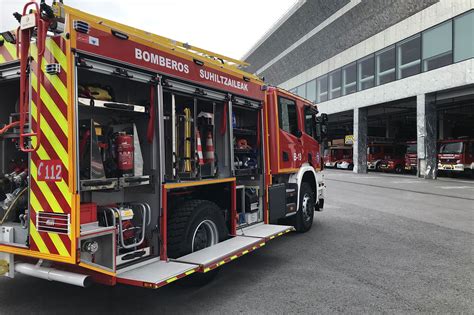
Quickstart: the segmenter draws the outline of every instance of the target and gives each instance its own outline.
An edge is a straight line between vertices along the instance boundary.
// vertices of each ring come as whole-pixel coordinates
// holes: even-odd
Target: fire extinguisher
[[[134,168],[134,155],[133,136],[128,134],[125,132],[119,132],[116,136],[115,141],[116,153],[117,159],[117,167],[120,172],[124,174],[132,173]]]

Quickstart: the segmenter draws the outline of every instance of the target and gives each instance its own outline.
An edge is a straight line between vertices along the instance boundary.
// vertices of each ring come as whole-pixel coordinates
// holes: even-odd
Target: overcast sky
[[[295,4],[297,0],[64,0],[65,4],[81,10],[167,37],[193,45],[231,57],[240,59],[290,7]],[[0,0],[0,31],[16,28],[17,24],[12,15],[16,11],[20,12],[27,0]],[[52,0],[47,0],[50,4]]]

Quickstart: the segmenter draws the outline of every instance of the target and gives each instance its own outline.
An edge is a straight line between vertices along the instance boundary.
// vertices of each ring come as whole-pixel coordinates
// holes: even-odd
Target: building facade
[[[399,141],[417,140],[418,173],[420,177],[436,178],[437,158],[437,141],[462,137],[474,138],[474,6],[473,0],[299,0],[243,58],[251,65],[247,70],[265,78],[269,84],[281,86],[317,103],[321,111],[330,114],[330,118],[335,124],[331,129],[334,133],[334,137],[353,134],[354,172],[367,172],[367,146],[371,136],[381,136]],[[345,125],[345,130],[339,130]]]

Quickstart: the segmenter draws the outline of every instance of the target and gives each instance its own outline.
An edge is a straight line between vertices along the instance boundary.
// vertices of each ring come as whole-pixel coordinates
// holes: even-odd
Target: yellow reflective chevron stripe
[[[43,133],[43,135],[47,137],[51,145],[54,149],[56,153],[60,158],[64,165],[67,167],[69,159],[66,151],[47,122],[43,115],[42,117],[41,115],[41,129]],[[36,108],[36,104],[32,101],[31,104],[32,111],[32,115],[35,119],[37,111]]]
[[[34,163],[30,163],[30,167],[32,176],[50,206],[55,213],[64,213],[63,209],[62,209],[54,195],[51,191],[49,187],[46,182],[38,181],[37,178],[37,168],[35,164]],[[34,195],[35,194],[31,193],[30,194],[34,196]]]
[[[69,206],[71,206],[71,200],[68,186],[67,185],[64,180],[63,178],[60,182],[55,182]],[[41,145],[40,147],[37,152],[37,153],[41,160],[51,160],[50,156],[47,153]]]
[[[63,71],[64,70],[67,74],[67,68],[68,70],[67,63],[67,59],[65,54],[64,53],[54,40],[50,39],[49,38],[46,42],[46,47],[50,53],[51,53],[61,66]]]
[[[41,99],[50,112],[54,117],[58,125],[65,135],[67,135],[68,131],[68,127],[67,120],[54,102],[49,94],[44,88],[41,84]],[[35,91],[37,90],[37,78],[35,74],[31,72],[31,77],[32,85]],[[37,115],[33,115],[34,118]]]
[[[5,42],[4,45],[7,50],[12,58],[15,59],[17,59],[16,52],[16,45],[15,45]]]
[[[0,54],[0,63],[2,63],[6,62],[6,60],[3,56],[3,55]]]
[[[68,102],[68,93],[67,89],[64,84],[59,78],[57,75],[51,75],[44,72],[44,69],[47,63],[43,59],[43,63],[42,70],[45,76],[53,86],[64,102],[66,105]],[[43,90],[40,92],[43,93]]]
[[[52,241],[58,252],[61,256],[69,256],[68,250],[66,248],[63,243],[58,234],[52,233],[48,233],[48,234]]]
[[[31,219],[30,222],[30,235],[33,239],[34,242],[38,248],[41,253],[45,253],[49,254],[50,253],[46,245],[41,237],[38,232],[35,226],[32,221]]]

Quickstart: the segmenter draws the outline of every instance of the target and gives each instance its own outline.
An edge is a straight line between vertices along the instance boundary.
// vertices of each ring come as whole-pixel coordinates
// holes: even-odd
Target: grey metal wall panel
[[[335,0],[331,1],[325,0],[307,0],[307,2],[290,17],[263,43],[245,60],[252,65],[245,70],[250,72],[254,72],[266,63],[275,57],[294,43],[295,41],[308,33],[341,8],[350,2],[350,0]]]
[[[266,78],[267,82],[277,85],[326,60],[418,12],[440,1],[438,0],[363,0],[361,3],[325,28],[260,74]],[[262,47],[262,51],[258,49],[246,60],[254,65],[247,70],[255,71],[286,49],[280,47],[277,51],[273,50],[271,54]],[[317,7],[313,7],[311,12],[305,3],[295,14],[300,13],[298,20],[288,18],[287,23],[292,23],[292,27],[296,29],[308,23],[314,19],[313,15],[318,11]],[[279,28],[262,46],[269,47],[267,43],[278,36],[283,37],[291,36],[287,29]],[[334,9],[338,9],[349,1],[341,2]],[[296,37],[292,36],[292,43],[308,32]],[[320,6],[323,1],[313,1],[308,1]],[[267,53],[270,57],[262,54]],[[294,30],[292,34],[297,34]],[[330,14],[325,16],[329,18]]]

